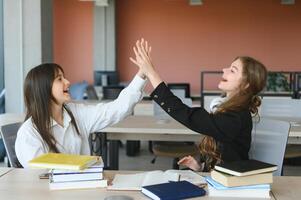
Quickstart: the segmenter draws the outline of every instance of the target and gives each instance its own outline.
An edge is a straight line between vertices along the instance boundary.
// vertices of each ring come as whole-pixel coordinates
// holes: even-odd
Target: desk
[[[266,117],[266,118],[278,120],[283,121],[289,122],[291,125],[289,134],[288,143],[289,144],[301,144],[301,116],[300,118],[290,117]]]
[[[107,150],[106,142],[102,143],[102,150],[105,162],[109,163],[110,169],[118,170],[119,150],[118,152],[119,147],[118,140],[143,140],[150,141],[148,140],[157,141],[188,141],[199,142],[203,136],[202,135],[187,128],[175,120],[171,119],[166,123],[159,123],[154,117],[150,116],[129,116],[124,120],[115,125],[106,128],[102,130],[102,137],[101,135],[103,141],[109,140],[109,162],[105,155],[107,155],[106,148]]]
[[[11,170],[14,168],[1,167],[3,168],[0,168],[0,177],[3,176]]]
[[[148,140],[157,141],[190,141],[197,142],[201,140],[203,136],[202,135],[187,128],[178,122],[172,119],[170,119],[169,123],[159,123],[154,117],[150,116],[133,116],[129,116],[129,117],[115,125],[106,128],[101,131],[106,134],[101,135],[103,141],[109,140],[109,160],[106,159],[106,156],[103,157],[109,163],[110,169],[118,170],[118,158],[119,160],[118,151],[119,145],[117,141],[120,140],[143,140],[150,141]],[[291,128],[289,136],[289,143],[294,144],[300,144],[301,140],[299,137],[301,137],[301,126],[301,121],[292,120],[291,118],[285,118],[273,118],[275,119],[292,122],[295,122]],[[106,143],[102,143],[102,149],[103,155],[106,155],[107,155],[107,148]]]
[[[147,200],[148,198],[141,193],[137,191],[108,191],[104,188],[83,190],[49,191],[48,180],[38,178],[38,175],[45,171],[45,170],[14,169],[0,178],[0,187],[1,199],[7,200],[11,199],[16,200],[41,200],[39,199],[48,200],[81,200],[85,199],[92,200],[103,200],[106,196],[117,195],[126,195],[130,196],[135,199]],[[281,177],[274,177],[274,182],[272,185],[272,199],[291,200],[299,200],[301,196],[301,177],[290,177],[285,176]],[[111,179],[117,173],[136,173],[133,171],[104,171],[104,177],[107,179]],[[224,200],[224,198],[211,198],[207,196],[205,196],[198,198],[193,198],[203,200],[209,199],[213,199]],[[240,198],[235,198],[236,200],[240,200]]]
[[[136,104],[136,105],[134,109],[134,115],[142,115],[153,116],[154,114],[154,102],[151,100],[143,100]],[[200,101],[194,100],[192,102],[192,107],[200,107]]]

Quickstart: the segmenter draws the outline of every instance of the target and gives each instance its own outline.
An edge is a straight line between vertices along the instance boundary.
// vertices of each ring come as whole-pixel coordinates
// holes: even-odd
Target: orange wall
[[[190,82],[194,93],[199,93],[200,70],[218,70],[230,64],[233,58],[239,55],[247,55],[255,57],[268,66],[269,70],[301,70],[301,2],[297,0],[295,5],[291,6],[281,5],[279,0],[204,0],[204,6],[188,6],[188,0],[116,0],[117,60],[117,65],[122,81],[129,81],[138,69],[129,61],[128,57],[133,56],[132,47],[137,39],[143,37],[149,40],[153,48],[152,58],[158,70],[166,82]],[[54,0],[54,61],[64,66],[67,78],[72,82],[84,80],[93,81],[93,2],[84,2],[76,0]],[[208,81],[211,88],[215,86],[217,82]]]
[[[239,55],[248,55],[256,58],[263,62],[271,70],[301,70],[301,2],[297,0],[294,6],[281,5],[279,0],[204,0],[203,6],[189,6],[187,0],[117,0],[117,61],[122,80],[129,80],[137,69],[127,58],[133,56],[132,47],[137,39],[143,37],[151,43],[153,51],[152,55],[153,61],[161,75],[166,82],[191,82],[194,94],[199,92],[200,70],[218,70],[230,64],[233,58]],[[212,83],[209,87],[213,87]]]
[[[76,0],[53,0],[53,34],[54,62],[58,63],[64,68],[66,77],[72,82],[86,80],[92,83],[93,79],[93,6],[94,6],[93,2],[83,2]]]

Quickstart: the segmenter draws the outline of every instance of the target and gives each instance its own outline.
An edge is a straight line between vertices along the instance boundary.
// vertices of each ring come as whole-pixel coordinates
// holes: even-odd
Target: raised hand
[[[158,74],[155,70],[150,57],[151,48],[148,44],[148,42],[143,39],[137,41],[135,46],[133,48],[134,54],[135,52],[135,58],[134,60],[131,56],[130,59],[133,63],[139,67],[140,71],[142,71],[144,75],[146,75],[148,79],[149,79],[155,89],[162,81],[162,80]]]
[[[130,56],[130,60],[140,68],[146,76],[149,76],[154,70],[151,60],[150,56],[151,48],[148,44],[148,42],[143,39],[136,41],[136,46],[133,47],[133,48],[135,55],[136,60],[131,57]]]
[[[183,165],[195,171],[199,171],[201,168],[199,164],[196,160],[196,159],[189,155],[190,156],[186,156],[184,157],[180,160],[179,160],[177,164],[179,165]]]

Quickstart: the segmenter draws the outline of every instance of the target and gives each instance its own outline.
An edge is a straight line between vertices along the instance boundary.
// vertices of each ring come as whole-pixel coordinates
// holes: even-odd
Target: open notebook
[[[206,182],[204,178],[198,174],[190,170],[168,170],[164,172],[159,170],[155,170],[157,171],[152,171],[140,173],[132,174],[116,174],[112,183],[107,189],[112,190],[141,190],[142,187],[145,186],[164,183],[167,183],[171,181],[176,181],[185,180],[192,183],[197,185],[202,184],[206,184]]]

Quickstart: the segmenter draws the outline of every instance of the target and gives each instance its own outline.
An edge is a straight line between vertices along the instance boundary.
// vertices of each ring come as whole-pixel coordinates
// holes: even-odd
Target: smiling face
[[[66,79],[65,78],[63,72],[60,70],[58,70],[58,72],[56,75],[52,85],[52,95],[55,99],[57,104],[62,105],[67,102],[71,100],[71,98],[69,92],[70,82]]]
[[[239,88],[242,81],[243,71],[243,63],[238,59],[232,63],[230,67],[226,68],[223,69],[223,72],[222,79],[219,84],[218,87],[218,88],[224,92],[225,92],[228,97],[239,91]]]

